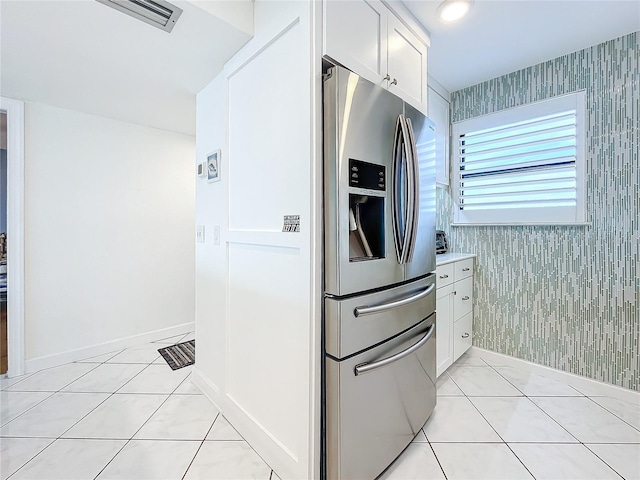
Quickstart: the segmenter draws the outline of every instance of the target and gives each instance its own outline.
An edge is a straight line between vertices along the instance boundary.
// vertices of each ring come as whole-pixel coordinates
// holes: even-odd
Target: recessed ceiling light
[[[446,0],[437,8],[437,13],[441,21],[447,23],[451,23],[456,21],[463,17],[469,11],[471,4],[471,0]]]

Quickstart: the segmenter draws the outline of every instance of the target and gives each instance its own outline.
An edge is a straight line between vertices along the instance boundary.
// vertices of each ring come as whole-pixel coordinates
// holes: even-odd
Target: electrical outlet
[[[204,243],[205,241],[205,226],[203,225],[198,225],[197,228],[196,236],[198,244],[199,243]]]
[[[219,225],[215,225],[214,228],[214,244],[216,245],[220,245],[220,227]]]

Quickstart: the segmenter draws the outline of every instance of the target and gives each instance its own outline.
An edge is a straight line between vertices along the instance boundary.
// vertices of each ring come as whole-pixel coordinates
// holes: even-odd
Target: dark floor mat
[[[195,360],[195,340],[184,342],[159,349],[158,351],[173,371],[174,370],[194,364]]]

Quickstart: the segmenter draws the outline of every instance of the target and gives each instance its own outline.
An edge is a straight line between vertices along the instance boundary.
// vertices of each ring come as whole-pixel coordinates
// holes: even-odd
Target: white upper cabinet
[[[427,94],[427,46],[399,20],[389,12],[387,26],[387,65],[389,77],[389,90],[426,114]]]
[[[429,86],[428,91],[428,117],[435,123],[436,129],[436,184],[443,186],[449,186],[449,128],[450,122],[449,105],[450,102]]]
[[[367,0],[345,1],[328,0],[324,2],[325,33],[324,38],[324,54],[365,78],[374,83],[386,86],[387,62],[387,8],[378,0]]]
[[[427,114],[427,45],[382,3],[378,0],[326,0],[324,4],[324,55],[337,62],[370,81],[384,87],[416,108],[423,113]]]

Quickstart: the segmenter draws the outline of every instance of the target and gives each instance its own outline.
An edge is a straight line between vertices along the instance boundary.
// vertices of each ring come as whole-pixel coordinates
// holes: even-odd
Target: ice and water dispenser
[[[385,257],[385,205],[386,177],[385,166],[370,163],[354,159],[349,159],[349,262],[373,260]]]

